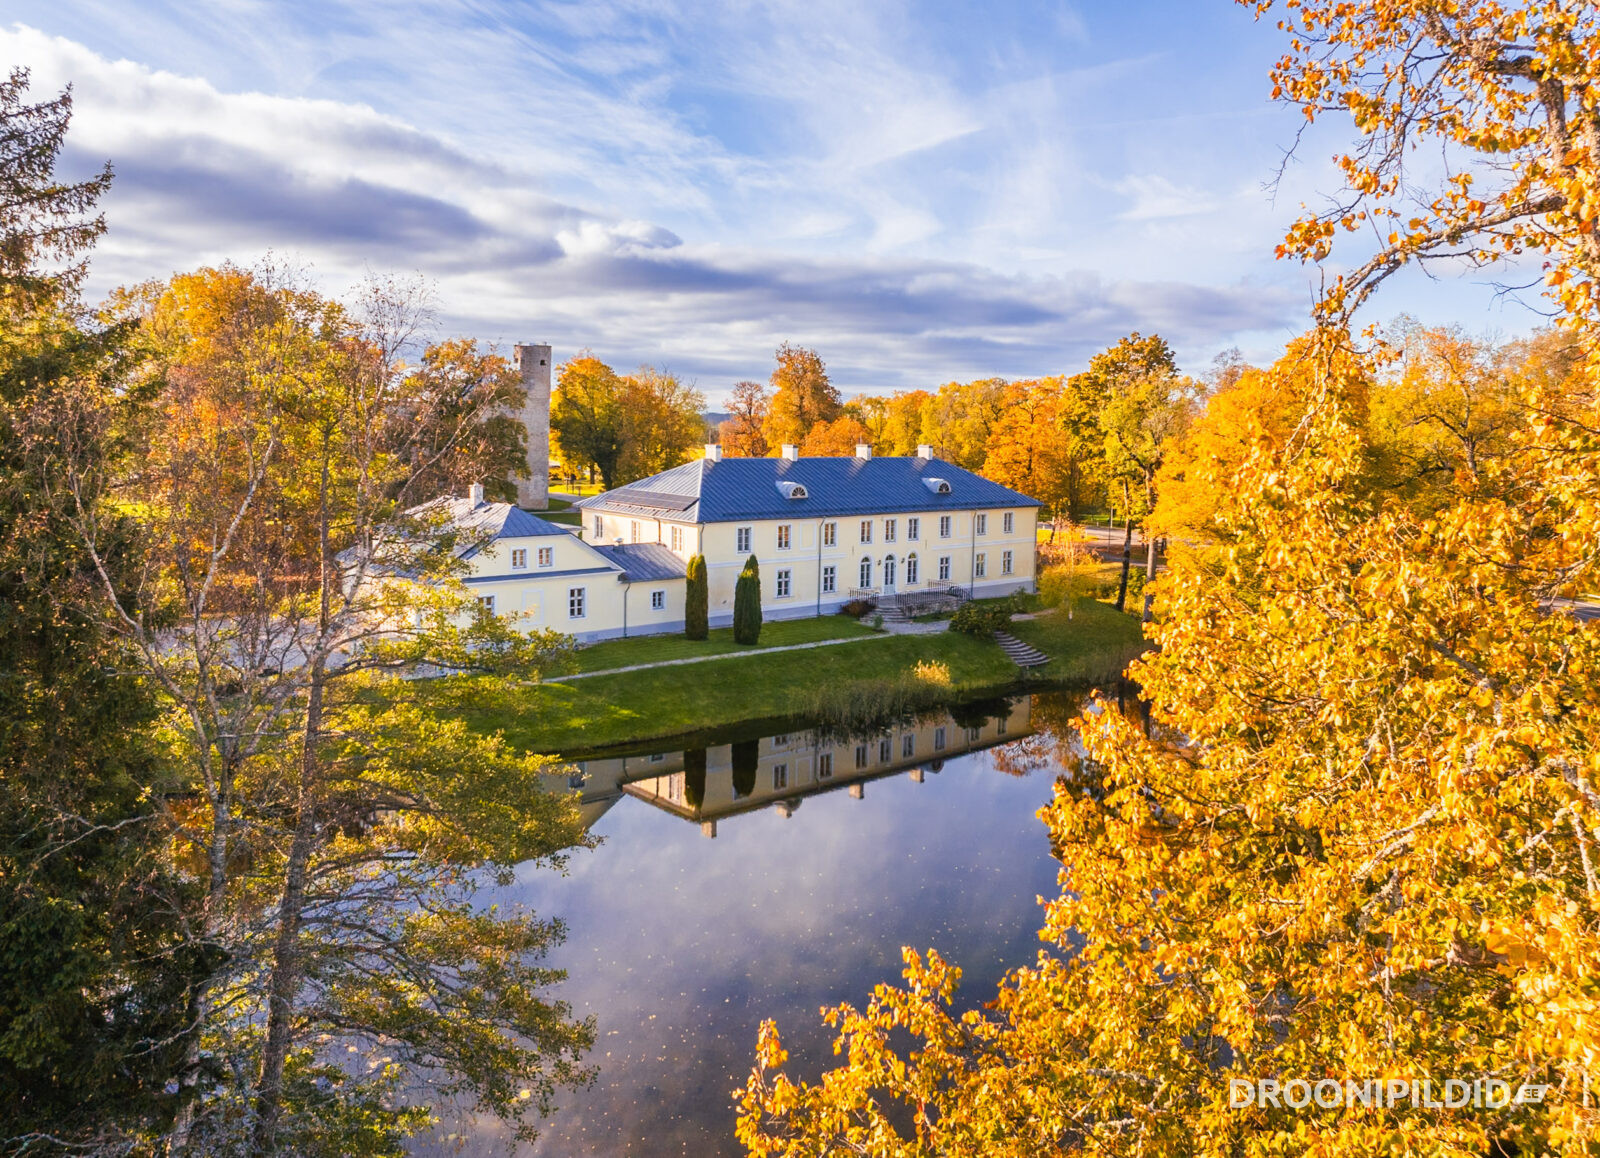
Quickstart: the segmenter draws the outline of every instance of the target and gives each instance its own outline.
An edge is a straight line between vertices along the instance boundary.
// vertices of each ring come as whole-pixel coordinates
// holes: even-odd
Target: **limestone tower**
[[[515,346],[515,361],[527,398],[521,416],[526,430],[527,462],[531,478],[517,480],[518,506],[543,510],[549,505],[550,411],[552,380],[552,346],[545,344],[520,344]]]

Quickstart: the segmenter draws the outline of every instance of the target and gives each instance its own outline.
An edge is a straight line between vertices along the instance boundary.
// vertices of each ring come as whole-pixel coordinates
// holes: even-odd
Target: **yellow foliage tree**
[[[1286,439],[1252,446],[1213,516],[1228,550],[1178,559],[1158,598],[1157,652],[1134,668],[1152,710],[1148,725],[1099,703],[1080,718],[1086,758],[1044,815],[1063,867],[1061,895],[1049,904],[1038,962],[1011,972],[988,1008],[954,1012],[958,968],[908,950],[904,988],[879,987],[867,1007],[826,1010],[845,1061],[815,1084],[790,1080],[775,1028],[763,1026],[756,1067],[742,1094],[741,1138],[754,1154],[981,1155],[1589,1155],[1600,1140],[1600,1115],[1590,1090],[1600,1039],[1600,883],[1595,862],[1600,831],[1600,634],[1556,605],[1563,589],[1592,589],[1600,557],[1600,369],[1588,366],[1561,407],[1532,390],[1504,445],[1428,512],[1370,485],[1372,445],[1355,415],[1381,369],[1341,323],[1396,263],[1466,246],[1481,257],[1523,244],[1547,252],[1564,325],[1595,349],[1596,89],[1600,52],[1592,3],[1407,0],[1300,0],[1291,7],[1292,47],[1274,73],[1281,93],[1315,113],[1335,105],[1352,111],[1365,144],[1347,164],[1359,213],[1417,212],[1399,163],[1413,139],[1433,136],[1455,160],[1441,193],[1373,260],[1330,284],[1318,329],[1298,350],[1307,403]],[[1311,215],[1292,232],[1285,251],[1321,259],[1342,223]],[[1543,1087],[1514,1101],[1480,1084],[1464,1106],[1447,1080]],[[1473,201],[1472,171],[1495,173],[1501,187]],[[1383,1081],[1376,1105],[1326,1105],[1369,1090]],[[1230,1106],[1234,1080],[1255,1084],[1246,1105]]]

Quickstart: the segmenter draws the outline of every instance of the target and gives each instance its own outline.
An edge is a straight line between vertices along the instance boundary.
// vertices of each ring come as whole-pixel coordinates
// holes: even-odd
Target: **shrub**
[[[854,599],[843,604],[839,609],[839,613],[859,620],[875,607],[873,600],[863,599]]]
[[[759,759],[759,740],[734,742],[731,746],[731,779],[735,799],[749,797],[754,793]]]
[[[1008,598],[1003,600],[976,602],[968,602],[962,605],[951,618],[949,630],[976,636],[986,636],[1008,625],[1015,610],[1014,601]]]
[[[708,578],[704,555],[697,554],[690,559],[686,571],[685,635],[687,639],[704,641],[708,638]]]
[[[871,621],[871,627],[875,630],[881,631],[883,629],[884,617],[880,614],[875,614]]]
[[[736,583],[733,632],[735,642],[744,645],[756,645],[759,641],[762,623],[761,596],[759,566],[756,556],[752,554],[748,559]]]
[[[686,750],[684,754],[684,802],[692,809],[699,809],[704,802],[707,766],[707,750],[703,748]]]

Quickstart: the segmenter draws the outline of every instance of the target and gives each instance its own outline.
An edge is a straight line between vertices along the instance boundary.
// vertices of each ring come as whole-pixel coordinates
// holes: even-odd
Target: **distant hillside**
[[[719,425],[730,418],[731,414],[724,412],[704,412],[703,416],[709,441],[713,441],[717,438]]]

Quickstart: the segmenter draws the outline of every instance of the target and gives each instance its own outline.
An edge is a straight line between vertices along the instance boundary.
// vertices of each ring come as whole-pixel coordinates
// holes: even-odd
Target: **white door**
[[[883,588],[886,593],[892,593],[896,586],[896,557],[888,554],[884,559],[882,567],[883,581]]]

